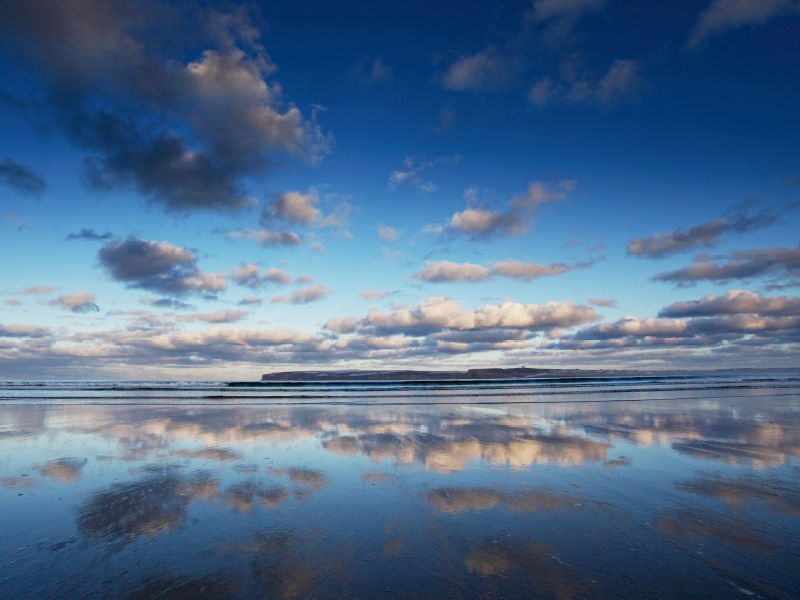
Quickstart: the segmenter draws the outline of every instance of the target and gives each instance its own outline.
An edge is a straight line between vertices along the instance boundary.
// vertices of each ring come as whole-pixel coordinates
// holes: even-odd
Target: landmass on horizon
[[[746,374],[754,369],[732,369],[693,371],[685,370],[630,370],[533,368],[523,366],[514,368],[476,368],[463,371],[411,370],[358,370],[284,371],[262,374],[261,382],[280,381],[432,381],[441,380],[498,380],[521,379],[565,379],[631,377],[663,377],[725,375]],[[782,373],[793,369],[775,368],[768,371]]]

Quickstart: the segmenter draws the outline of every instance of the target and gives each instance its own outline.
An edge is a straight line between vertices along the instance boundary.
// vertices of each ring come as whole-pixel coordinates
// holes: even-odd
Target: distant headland
[[[647,374],[635,371],[624,371],[530,368],[525,366],[513,368],[477,368],[464,371],[387,370],[349,370],[327,371],[287,371],[264,374],[260,380],[265,382],[274,381],[429,381],[452,380],[498,380],[521,379],[564,378],[597,377],[639,376]]]
[[[650,370],[566,369],[521,367],[507,368],[475,368],[464,371],[400,370],[359,370],[285,371],[263,374],[260,383],[279,382],[303,382],[316,381],[320,382],[371,381],[448,381],[555,379],[632,378],[673,377],[730,376],[765,376],[769,374],[782,377],[796,373],[796,370],[783,368],[761,369],[744,368],[740,369],[696,370],[656,369]],[[235,383],[229,385],[244,385]]]

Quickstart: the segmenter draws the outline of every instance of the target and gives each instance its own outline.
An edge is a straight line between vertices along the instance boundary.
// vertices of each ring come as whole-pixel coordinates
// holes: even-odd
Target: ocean
[[[213,382],[0,382],[0,598],[681,598],[800,598],[800,374],[747,374],[488,381],[231,383]]]

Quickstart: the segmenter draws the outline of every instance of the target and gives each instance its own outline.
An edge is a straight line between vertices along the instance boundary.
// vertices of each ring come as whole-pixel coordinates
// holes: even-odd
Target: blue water
[[[232,387],[223,382],[5,382],[0,389],[0,598],[347,598],[650,597],[667,598],[800,598],[800,377],[766,375],[495,382],[284,384]]]

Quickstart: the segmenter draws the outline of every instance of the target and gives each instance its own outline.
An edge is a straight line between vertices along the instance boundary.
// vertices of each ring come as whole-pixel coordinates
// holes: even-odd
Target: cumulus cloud
[[[381,334],[425,335],[439,331],[476,331],[497,328],[506,328],[530,331],[542,331],[557,328],[564,328],[582,324],[595,320],[598,316],[591,307],[564,302],[549,302],[544,305],[524,305],[509,301],[497,306],[489,305],[476,309],[465,310],[459,304],[447,297],[434,297],[420,303],[416,308],[400,307],[386,313],[374,309],[358,321],[357,331]]]
[[[13,307],[20,306],[21,304],[20,300],[13,298],[4,301],[4,305]]]
[[[526,281],[530,281],[542,277],[559,275],[576,269],[591,267],[593,261],[572,264],[560,263],[553,263],[545,265],[508,260],[489,267],[468,263],[455,263],[448,261],[426,261],[426,266],[414,275],[415,279],[431,282],[472,282],[491,281],[497,276]]]
[[[652,357],[681,357],[685,360],[701,356],[706,359],[724,356],[730,357],[745,349],[751,357],[761,355],[758,347],[779,351],[783,348],[782,356],[787,357],[786,348],[800,340],[800,297],[767,297],[741,290],[731,290],[722,296],[712,295],[694,300],[674,303],[661,310],[658,318],[624,317],[615,322],[589,326],[540,345],[542,351],[553,350],[582,352],[595,357],[609,356],[605,352],[622,352],[626,349],[646,350],[654,353]]]
[[[261,224],[266,227],[270,227],[276,224],[293,225],[308,227],[326,227],[342,229],[347,226],[347,219],[353,207],[345,201],[339,203],[330,214],[324,215],[319,207],[320,201],[318,190],[312,187],[306,194],[296,191],[288,191],[282,192],[275,197],[274,201],[265,207],[260,218]],[[326,199],[343,198],[337,194],[327,194]],[[289,243],[288,240],[280,243]]]
[[[659,312],[659,317],[686,317],[709,316],[736,314],[747,314],[793,316],[800,315],[800,298],[784,296],[776,297],[766,297],[750,291],[740,290],[730,290],[722,296],[712,294],[696,300],[677,302],[666,307]]]
[[[325,328],[331,331],[342,334],[348,334],[353,333],[357,330],[359,321],[357,317],[349,316],[351,317],[335,317],[327,321],[325,325]]]
[[[266,207],[262,216],[263,221],[268,222],[279,220],[306,226],[312,225],[319,221],[322,213],[317,207],[319,200],[317,191],[312,189],[306,195],[295,191],[281,192],[270,206]]]
[[[306,304],[324,299],[333,290],[326,286],[320,284],[293,291],[290,296],[281,295],[271,298],[271,302],[276,303]]]
[[[670,282],[682,285],[691,285],[700,281],[709,281],[717,283],[724,283],[731,280],[769,277],[771,289],[800,285],[800,247],[790,248],[769,247],[744,251],[735,250],[725,257],[715,257],[720,261],[724,260],[727,262],[711,262],[711,257],[700,254],[694,264],[678,270],[662,272],[652,277],[656,281]]]
[[[46,182],[29,167],[25,165],[20,164],[9,158],[5,158],[0,164],[0,180],[23,194],[34,195],[40,194],[45,190],[47,186]]]
[[[255,289],[259,288],[266,284],[271,283],[281,285],[288,285],[292,283],[292,279],[290,275],[283,271],[275,268],[270,268],[263,271],[254,263],[246,263],[237,268],[231,269],[229,273],[230,278],[238,284]]]
[[[278,231],[263,229],[259,230],[249,229],[245,229],[247,230],[230,232],[225,235],[230,239],[252,239],[262,247],[281,246],[296,246],[302,243],[301,238],[295,233],[287,231]]]
[[[698,16],[697,22],[687,43],[687,47],[694,47],[711,37],[748,25],[761,25],[775,18],[792,14],[800,14],[800,3],[796,0],[713,0],[709,7],[701,12]]]
[[[452,232],[465,235],[475,240],[497,237],[510,237],[522,234],[529,230],[531,217],[539,207],[547,203],[556,203],[564,200],[577,183],[573,180],[563,180],[553,186],[540,182],[530,182],[526,192],[511,199],[507,210],[501,211],[478,205],[476,199],[477,190],[469,187],[465,193],[465,197],[470,205],[463,211],[455,213],[450,220],[449,227]]]
[[[93,312],[99,311],[99,307],[94,302],[96,298],[96,294],[85,291],[80,291],[63,295],[47,303],[51,306],[57,306],[70,311],[78,313]]]
[[[379,290],[363,290],[359,292],[359,297],[368,300],[379,300],[391,295],[392,292],[383,291]]]
[[[251,312],[244,310],[223,310],[210,313],[193,313],[176,317],[176,320],[182,322],[203,322],[213,324],[228,323],[238,321],[248,316]]]
[[[46,87],[46,105],[30,106],[37,119],[46,118],[64,130],[77,147],[87,150],[85,181],[96,190],[128,185],[172,212],[201,209],[230,210],[252,205],[255,201],[244,191],[244,179],[267,176],[281,157],[294,157],[314,163],[332,150],[333,138],[315,123],[304,118],[298,108],[287,102],[279,83],[269,81],[276,69],[259,40],[260,33],[244,8],[223,12],[210,9],[196,11],[183,31],[179,20],[184,12],[156,3],[143,5],[129,0],[111,3],[98,0],[33,1],[5,4],[0,26],[14,57],[38,68]],[[204,48],[197,59],[185,61],[186,54],[196,55],[197,46]]]
[[[99,234],[92,229],[83,228],[79,233],[71,233],[66,236],[66,241],[77,240],[100,241],[111,239],[115,236],[109,232],[103,234]]]
[[[225,290],[227,286],[225,276],[219,273],[213,274],[204,273],[196,267],[197,257],[189,250],[164,242],[149,241],[129,236],[121,241],[113,241],[101,248],[98,255],[100,263],[112,279],[126,283],[128,287],[144,289],[166,295],[182,295],[190,293],[203,293],[212,294]]]
[[[724,218],[714,219],[688,229],[679,228],[669,232],[658,233],[647,237],[631,239],[627,247],[627,253],[632,256],[654,259],[665,258],[674,254],[691,251],[701,248],[712,248],[719,244],[723,236],[738,233],[744,233],[768,227],[778,221],[779,215],[768,206],[759,206],[756,212],[751,211],[757,205],[752,202],[744,202],[731,215]]]

